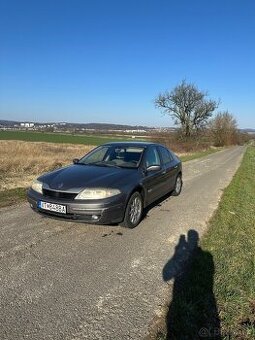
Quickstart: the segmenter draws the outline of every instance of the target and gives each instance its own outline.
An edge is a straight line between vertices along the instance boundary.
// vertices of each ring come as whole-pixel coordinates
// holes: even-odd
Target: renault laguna
[[[171,193],[176,196],[180,194],[182,187],[182,164],[178,157],[170,150],[160,144],[145,142],[118,142],[105,144],[96,148],[80,159],[74,159],[73,164],[42,175],[32,183],[27,195],[31,208],[38,212],[93,223],[106,224],[119,223],[125,227],[132,228],[138,225],[142,218],[144,208],[148,206],[166,194]]]

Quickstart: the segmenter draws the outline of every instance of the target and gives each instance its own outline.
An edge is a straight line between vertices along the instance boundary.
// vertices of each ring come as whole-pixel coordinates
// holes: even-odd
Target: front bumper
[[[122,221],[124,217],[125,209],[125,201],[123,196],[109,198],[105,200],[91,202],[85,201],[79,201],[64,199],[48,197],[29,189],[27,195],[27,199],[30,204],[31,208],[38,212],[63,218],[68,219],[80,220],[88,223],[105,224],[118,223]],[[38,201],[42,201],[57,204],[66,205],[66,214],[59,213],[46,210],[38,208]]]

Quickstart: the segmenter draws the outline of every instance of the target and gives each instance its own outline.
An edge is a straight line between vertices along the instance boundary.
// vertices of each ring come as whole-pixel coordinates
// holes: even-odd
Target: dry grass
[[[19,187],[28,187],[33,179],[45,172],[71,163],[73,158],[79,158],[93,148],[93,146],[87,145],[61,144],[57,144],[41,142],[6,141],[0,141],[0,191],[2,191]]]
[[[178,134],[176,133],[167,133],[169,134],[163,133],[153,134],[152,139],[153,141],[164,145],[180,156],[181,155],[189,155],[192,153],[205,151],[211,148],[212,144],[213,144],[209,137],[205,135],[204,136],[200,136],[200,138],[191,138],[188,140],[182,140]]]

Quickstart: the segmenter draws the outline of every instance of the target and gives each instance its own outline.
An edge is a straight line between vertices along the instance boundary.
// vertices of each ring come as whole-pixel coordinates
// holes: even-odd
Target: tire
[[[143,209],[143,200],[141,194],[138,192],[134,192],[129,199],[129,200],[126,207],[124,219],[120,225],[127,228],[133,228],[137,226],[140,222],[142,217]]]
[[[178,174],[178,175],[175,182],[175,187],[172,193],[173,196],[179,196],[181,192],[183,183],[182,180],[182,178],[181,174]]]

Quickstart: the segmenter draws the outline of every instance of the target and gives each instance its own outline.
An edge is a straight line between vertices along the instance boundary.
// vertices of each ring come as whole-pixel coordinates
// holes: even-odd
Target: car
[[[97,147],[80,159],[74,159],[73,164],[42,175],[34,181],[28,191],[27,196],[31,208],[38,212],[98,224],[113,224],[118,223],[125,227],[132,228],[138,225],[142,218],[144,209],[160,198],[170,193],[177,196],[181,193],[182,185],[182,164],[179,158],[170,150],[160,144],[149,142],[115,142],[104,144]]]

